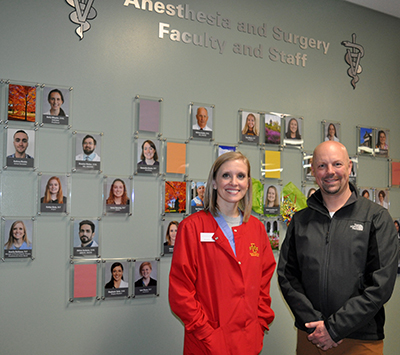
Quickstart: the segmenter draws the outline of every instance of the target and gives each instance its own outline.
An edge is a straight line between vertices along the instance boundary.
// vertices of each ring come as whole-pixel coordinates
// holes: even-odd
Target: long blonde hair
[[[23,240],[29,247],[31,244],[31,243],[28,238],[25,224],[20,220],[14,221],[10,228],[9,234],[9,238],[8,240],[5,244],[5,249],[10,249],[13,245],[14,241],[13,232],[13,228],[14,228],[16,224],[20,223],[23,225],[24,233]]]
[[[254,126],[253,131],[256,136],[259,136],[258,125],[258,121],[254,114],[252,113],[251,113],[247,115],[245,125],[242,131],[242,134],[247,134],[249,130],[248,123],[247,119],[248,121],[249,116],[252,116],[254,118],[255,122]]]

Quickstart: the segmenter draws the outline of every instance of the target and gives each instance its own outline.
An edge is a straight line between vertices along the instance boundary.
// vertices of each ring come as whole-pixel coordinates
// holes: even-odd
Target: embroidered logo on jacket
[[[349,227],[352,229],[358,231],[363,231],[363,225],[361,224],[355,223]]]
[[[254,244],[256,243],[251,243],[250,247],[249,248],[251,257],[252,256],[260,257],[259,256],[258,250],[259,248]]]

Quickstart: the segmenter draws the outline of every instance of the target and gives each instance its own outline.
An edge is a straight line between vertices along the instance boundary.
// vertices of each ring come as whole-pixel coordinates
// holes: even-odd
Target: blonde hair
[[[12,246],[14,242],[13,232],[13,228],[19,223],[23,225],[24,233],[23,240],[29,247],[31,244],[31,243],[28,238],[25,224],[20,220],[14,221],[10,228],[9,234],[9,238],[7,242],[5,244],[5,249],[10,249]]]
[[[250,172],[250,164],[248,160],[242,153],[238,152],[227,152],[218,157],[215,161],[210,170],[206,186],[205,194],[204,199],[204,210],[211,213],[214,217],[218,216],[217,194],[217,190],[213,188],[213,182],[216,178],[218,172],[221,166],[228,161],[241,160],[246,164],[247,168],[248,188],[246,193],[244,197],[239,202],[239,208],[243,213],[243,222],[247,222],[250,216],[252,207],[252,182]]]
[[[242,134],[247,134],[249,130],[248,124],[248,120],[249,116],[252,116],[254,118],[255,122],[254,126],[253,131],[256,136],[259,136],[258,125],[258,121],[256,117],[253,113],[251,113],[247,115],[245,125],[242,131]]]

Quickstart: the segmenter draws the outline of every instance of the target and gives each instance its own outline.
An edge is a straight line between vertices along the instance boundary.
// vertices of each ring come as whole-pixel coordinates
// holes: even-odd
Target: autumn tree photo
[[[28,86],[21,85],[17,85],[9,84],[8,110],[8,119],[13,120],[35,122],[36,100],[36,88]]]
[[[174,181],[165,181],[165,213],[186,213],[186,182]]]

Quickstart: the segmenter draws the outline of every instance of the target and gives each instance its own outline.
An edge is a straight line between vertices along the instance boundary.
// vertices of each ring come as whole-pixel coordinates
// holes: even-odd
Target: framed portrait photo
[[[118,215],[121,214],[131,214],[131,207],[133,203],[134,198],[133,185],[133,177],[111,176],[104,176],[104,214]]]
[[[341,126],[340,122],[327,121],[323,121],[322,123],[322,127],[323,137],[322,141],[333,141],[340,142],[341,134]]]
[[[376,143],[375,146],[375,156],[380,157],[385,157],[385,158],[389,156],[389,142],[390,130],[386,129],[379,128],[375,130]]]
[[[139,138],[136,141],[137,150],[136,148],[137,155],[136,158],[136,172],[139,174],[159,174],[160,170],[160,164],[161,156],[160,154],[161,150],[160,141],[155,139]]]
[[[81,172],[99,172],[101,169],[101,157],[102,141],[103,133],[96,134],[92,133],[83,133],[73,132],[75,139],[75,170]]]
[[[35,142],[35,130],[29,129],[11,128],[11,127],[7,129],[6,162],[6,166],[16,168],[34,168]]]
[[[50,126],[57,127],[57,126],[62,127],[68,126],[70,123],[70,118],[71,96],[72,88],[52,87],[43,87],[42,112],[42,123]]]
[[[260,136],[260,113],[253,111],[249,111],[239,110],[239,112],[240,134],[239,136],[242,143],[253,144],[258,144]]]
[[[302,117],[294,117],[289,115],[285,115],[285,130],[283,142],[284,142],[284,146],[291,146],[299,148],[302,148],[304,142],[303,137],[304,122]]]
[[[161,238],[162,244],[162,251],[163,249],[162,255],[166,255],[174,253],[173,252],[175,243],[177,232],[179,225],[182,220],[181,216],[180,218],[169,219],[171,218],[165,219],[162,222],[162,230],[161,234],[162,234]]]
[[[21,217],[19,218],[6,218],[2,219],[3,251],[3,257],[5,261],[14,260],[25,260],[29,258],[34,259],[34,235],[35,231],[34,226],[34,219],[25,217]]]
[[[135,297],[142,296],[154,296],[158,295],[158,286],[159,264],[159,259],[154,259],[152,260],[135,260],[134,275],[134,293]]]
[[[89,218],[79,219],[71,218],[71,237],[73,252],[72,257],[84,257],[89,258],[98,257],[99,253],[100,235],[99,220],[95,218]]]
[[[103,271],[104,297],[107,299],[127,297],[129,296],[129,289],[131,277],[130,273],[131,267],[130,262],[125,259],[107,259],[103,261]]]
[[[207,104],[191,103],[189,106],[189,113],[191,129],[191,136],[195,139],[205,140],[209,140],[213,138],[213,132],[214,112],[215,106]]]
[[[39,209],[41,213],[48,213],[52,214],[57,213],[66,213],[68,209],[67,208],[70,189],[69,188],[69,175],[41,173],[40,176],[40,209]]]
[[[206,182],[204,181],[192,181],[190,185],[191,186],[190,193],[191,191],[191,196],[190,207],[191,213],[194,213],[200,211],[204,209],[204,198],[206,187]]]
[[[275,184],[267,184],[265,185],[264,186],[264,214],[269,215],[279,215],[280,213],[281,197],[281,185]]]
[[[359,193],[360,196],[368,199],[372,201],[374,201],[374,189],[370,187],[358,187]]]
[[[387,188],[376,188],[375,191],[375,202],[379,205],[387,209],[389,209],[390,204],[389,193],[389,189]]]

